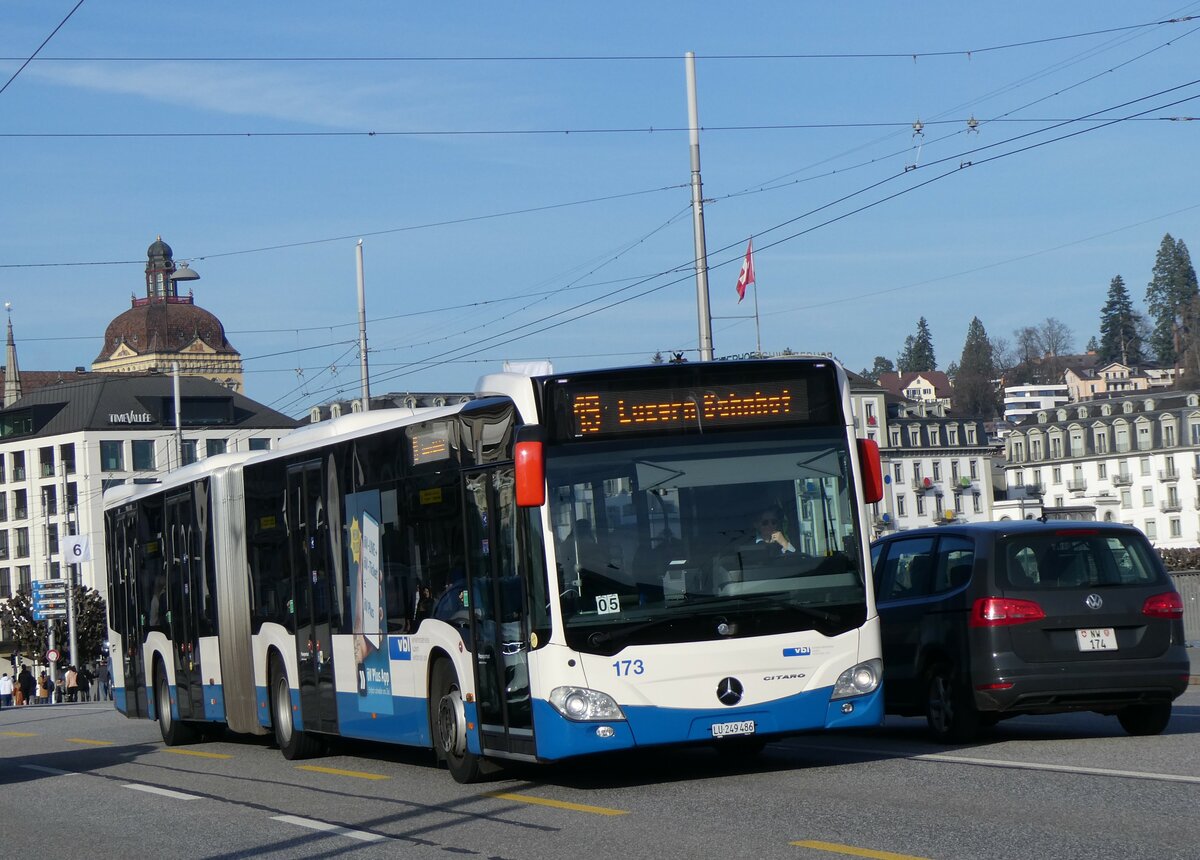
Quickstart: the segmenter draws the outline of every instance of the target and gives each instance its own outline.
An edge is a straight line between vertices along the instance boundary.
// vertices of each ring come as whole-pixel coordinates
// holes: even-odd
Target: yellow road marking
[[[321,773],[351,777],[372,780],[386,780],[391,778],[385,775],[356,771],[331,768],[309,765],[297,766],[298,769]]]
[[[540,805],[601,815],[615,816],[628,814],[628,811],[555,800],[520,794],[500,792],[495,792],[485,794],[490,797],[509,800],[536,805]]]
[[[791,841],[792,846],[804,847],[824,851],[880,860],[927,860],[916,856],[876,850],[814,840]]]
[[[102,746],[113,745],[114,742],[79,738],[67,738],[66,740],[70,742],[89,745]]]
[[[37,736],[37,733],[16,731],[0,731],[0,735],[11,737],[32,737]]]
[[[166,748],[161,751],[174,754],[214,759],[230,759],[234,756],[227,754],[217,753],[184,749]]]

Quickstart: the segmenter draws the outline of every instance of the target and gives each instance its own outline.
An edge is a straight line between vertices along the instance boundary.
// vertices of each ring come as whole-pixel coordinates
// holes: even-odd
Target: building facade
[[[1158,547],[1192,547],[1200,545],[1200,392],[1162,391],[1126,398],[1084,402],[1041,411],[1016,427],[1005,439],[1005,478],[1009,488],[1022,488],[1025,497],[1039,500],[1046,517],[1117,521],[1138,527]]]

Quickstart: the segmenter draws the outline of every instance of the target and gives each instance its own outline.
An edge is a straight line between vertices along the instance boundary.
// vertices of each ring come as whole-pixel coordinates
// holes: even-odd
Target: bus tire
[[[170,692],[164,664],[159,660],[156,664],[155,679],[155,704],[160,731],[165,744],[169,746],[185,745],[196,742],[199,736],[193,726],[174,718],[171,708]]]
[[[456,673],[450,661],[443,658],[436,661],[431,672],[430,720],[432,741],[437,759],[445,762],[450,773],[456,782],[466,784],[477,782],[484,776],[480,758],[467,749],[465,707]]]
[[[270,680],[270,703],[274,736],[279,749],[287,760],[296,760],[310,758],[319,754],[321,750],[321,744],[318,739],[296,727],[291,699],[291,689],[286,670],[280,657],[276,655],[272,657],[269,676]]]

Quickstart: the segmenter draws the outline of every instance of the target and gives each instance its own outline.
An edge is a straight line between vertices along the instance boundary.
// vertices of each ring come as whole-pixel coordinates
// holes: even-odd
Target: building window
[[[1181,522],[1179,518],[1171,518],[1169,521],[1169,531],[1171,537],[1176,538],[1181,537]]]
[[[920,495],[916,495],[916,511],[918,516],[924,515],[925,509],[924,496]]]
[[[978,467],[977,460],[971,459],[969,462],[969,475],[972,480],[978,479]]]
[[[1143,489],[1142,493],[1143,497],[1143,506],[1153,506],[1153,489],[1149,487]]]
[[[39,468],[41,477],[53,477],[55,473],[54,466],[54,451],[53,446],[39,448]]]
[[[59,454],[60,462],[62,463],[65,473],[69,475],[74,474],[76,470],[75,457],[75,445],[71,443],[60,445]]]
[[[133,471],[152,471],[156,469],[155,444],[153,440],[132,440],[132,457]]]
[[[1137,446],[1139,450],[1148,450],[1152,448],[1151,428],[1145,424],[1137,426]]]
[[[919,427],[913,426],[909,428],[910,445],[913,447],[920,447],[920,432]]]
[[[197,444],[195,440],[184,440],[182,443],[182,465],[188,465],[197,462]]]
[[[1097,466],[1098,474],[1099,479],[1107,479],[1107,467],[1105,463],[1099,463]]]
[[[46,515],[51,516],[57,515],[58,511],[56,488],[51,485],[42,487],[43,497],[43,508]]]
[[[899,447],[901,444],[901,431],[898,429],[893,429],[889,431],[890,446],[895,447]],[[1198,425],[1196,429],[1200,430],[1200,425]]]
[[[940,434],[938,426],[930,426],[928,431],[930,439],[930,444],[935,447],[940,445]]]
[[[15,558],[28,558],[30,549],[29,540],[29,529],[22,527],[14,530],[15,538]]]
[[[1200,445],[1200,423],[1192,423],[1190,426],[1191,444],[1194,445]]]
[[[1108,452],[1108,446],[1107,442],[1108,438],[1106,432],[1099,430],[1094,434],[1094,440],[1095,448],[1097,453],[1103,454]]]
[[[0,559],[7,560],[9,557],[9,538],[7,530],[0,530]]]
[[[1132,507],[1131,494],[1130,489],[1122,489],[1120,495],[1121,503],[1121,507],[1128,508]]]
[[[1166,447],[1175,447],[1175,429],[1173,424],[1165,423],[1162,427],[1163,445]]]
[[[15,520],[24,520],[28,518],[27,490],[21,489],[13,492],[13,516]]]
[[[7,494],[0,492],[0,522],[4,522],[8,520],[7,505]]]
[[[206,442],[206,456],[210,457],[225,453],[226,449],[226,439],[208,439]]]
[[[1141,476],[1150,476],[1150,458],[1140,458],[1139,463]]]
[[[1062,438],[1055,436],[1050,439],[1050,447],[1051,457],[1057,459],[1063,456]]]
[[[981,498],[980,494],[976,493],[972,495],[973,501],[973,511],[976,513],[982,513],[982,505]]]
[[[954,446],[958,446],[958,428],[955,424],[947,427],[948,444]]]
[[[48,553],[53,556],[59,552],[58,524],[51,524],[47,526],[47,535]]]
[[[101,471],[110,472],[123,471],[123,442],[114,440],[101,440],[100,446]]]
[[[906,499],[904,495],[899,495],[896,497],[897,515],[901,517],[906,516]]]
[[[67,484],[66,503],[66,512],[75,511],[78,506],[78,490],[76,482]]]
[[[1031,437],[1029,441],[1030,451],[1030,456],[1033,460],[1043,459],[1043,454],[1042,439],[1039,437]]]
[[[1156,521],[1152,519],[1148,519],[1144,521],[1144,531],[1147,538],[1153,541],[1157,538],[1156,527]]]
[[[1063,507],[1064,501],[1062,496],[1055,496],[1054,499],[1054,505],[1059,508]]]
[[[31,567],[27,565],[17,567],[17,586],[19,590],[27,594],[31,593]]]
[[[19,481],[24,480],[26,476],[25,461],[25,456],[24,452],[13,452],[12,457],[12,481]]]
[[[11,572],[7,567],[0,569],[0,598],[10,598],[13,596],[11,584]]]
[[[932,461],[932,477],[935,482],[941,481],[942,477],[941,470],[941,465],[940,461]]]
[[[1062,481],[1062,474],[1061,467],[1055,466],[1052,470],[1052,482],[1059,485]]]
[[[271,449],[271,439],[260,437],[253,437],[248,440],[249,444],[249,450],[254,451],[265,451]],[[874,434],[869,432],[869,438],[874,438]]]
[[[959,463],[956,459],[951,462],[951,479],[953,483],[957,485],[959,483],[960,471]]]
[[[954,500],[954,510],[956,514],[961,514],[963,511],[962,494],[960,493],[953,494]]]
[[[968,445],[976,445],[976,431],[974,425],[967,425],[965,428],[966,437]]]

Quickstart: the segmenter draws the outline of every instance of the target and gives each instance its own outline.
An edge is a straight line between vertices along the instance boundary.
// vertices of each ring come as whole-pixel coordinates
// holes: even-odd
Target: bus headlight
[[[551,693],[549,699],[551,705],[562,715],[569,720],[582,721],[626,719],[620,707],[612,697],[602,692],[586,688],[565,686],[556,688]]]
[[[831,698],[833,700],[871,693],[878,688],[882,677],[882,661],[878,659],[872,659],[856,665],[842,672],[835,683]]]

